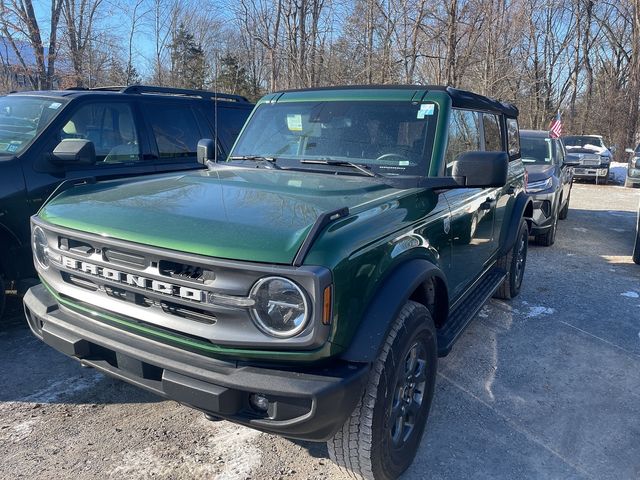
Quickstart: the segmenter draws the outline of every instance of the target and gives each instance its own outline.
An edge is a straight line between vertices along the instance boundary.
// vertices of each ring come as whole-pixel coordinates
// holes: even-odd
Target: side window
[[[518,124],[516,119],[512,118],[507,118],[507,126],[508,152],[511,159],[515,158],[520,156],[520,141]]]
[[[227,136],[226,140],[229,144],[229,149],[232,146],[251,112],[251,109],[225,108],[219,108],[218,111],[219,118],[218,119],[218,128],[226,130]]]
[[[479,125],[479,114],[471,111],[454,109],[451,112],[448,137],[448,143],[445,158],[447,175],[451,175],[451,168],[452,164],[459,156],[459,155],[468,151],[476,151],[481,149],[481,139]]]
[[[158,150],[160,159],[175,159],[190,160],[196,158],[197,144],[201,137],[200,129],[194,113],[189,106],[152,104],[146,104],[145,110]]]
[[[555,163],[560,166],[564,165],[565,155],[564,149],[563,147],[560,140],[556,139],[554,140],[555,148]]]
[[[96,166],[102,165],[135,162],[141,161],[139,138],[130,105],[123,103],[96,103],[85,105],[79,108],[64,125],[59,134],[60,139],[86,139],[91,141],[94,145],[96,153]]]
[[[484,133],[485,147],[485,151],[503,151],[503,146],[500,126],[497,116],[493,114],[482,113]]]

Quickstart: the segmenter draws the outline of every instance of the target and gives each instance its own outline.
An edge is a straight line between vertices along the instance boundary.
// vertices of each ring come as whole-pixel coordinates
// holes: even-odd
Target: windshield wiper
[[[276,157],[271,157],[255,155],[244,155],[242,156],[233,156],[229,157],[229,160],[249,161],[262,162],[267,162],[271,168],[280,169],[280,167],[276,163]]]
[[[374,177],[383,177],[379,174],[370,170],[370,167],[363,165],[347,161],[337,160],[326,160],[320,159],[316,160],[304,159],[299,162],[305,164],[317,164],[335,166],[343,166],[350,167],[359,171],[367,176]]]

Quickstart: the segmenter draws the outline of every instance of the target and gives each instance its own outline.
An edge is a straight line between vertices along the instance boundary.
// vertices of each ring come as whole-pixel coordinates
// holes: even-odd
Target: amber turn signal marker
[[[331,286],[327,286],[324,290],[323,297],[323,308],[322,323],[325,325],[329,325],[331,322]]]

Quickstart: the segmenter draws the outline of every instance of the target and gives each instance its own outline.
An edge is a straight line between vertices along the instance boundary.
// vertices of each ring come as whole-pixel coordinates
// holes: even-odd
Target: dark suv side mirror
[[[497,152],[473,151],[462,154],[457,160],[453,162],[452,171],[452,176],[462,178],[465,187],[474,187],[478,188],[493,187],[501,187],[506,184],[509,160],[506,152]]]
[[[198,140],[197,149],[197,161],[201,164],[205,165],[207,161],[216,161],[215,152],[215,142],[211,139],[206,138]]]
[[[67,164],[92,165],[96,163],[96,158],[95,147],[92,141],[85,139],[63,139],[55,148],[51,157],[52,162],[58,164]]]

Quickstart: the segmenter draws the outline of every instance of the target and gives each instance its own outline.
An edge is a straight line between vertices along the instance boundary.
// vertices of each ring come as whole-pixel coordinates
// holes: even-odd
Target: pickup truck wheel
[[[373,364],[362,398],[343,426],[327,444],[330,458],[354,478],[375,479],[394,479],[407,469],[413,460],[422,437],[433,397],[437,366],[437,344],[435,327],[429,309],[418,303],[409,300],[403,307],[393,324],[380,353]]]
[[[569,194],[566,200],[564,207],[559,211],[559,215],[558,216],[560,220],[564,220],[567,218],[569,209],[570,197],[571,193],[569,191]]]
[[[521,221],[515,243],[508,253],[498,259],[497,266],[504,269],[507,273],[505,280],[495,292],[494,297],[507,300],[513,298],[519,294],[524,274],[528,249],[528,239],[529,233],[527,224],[525,220],[521,218]]]

